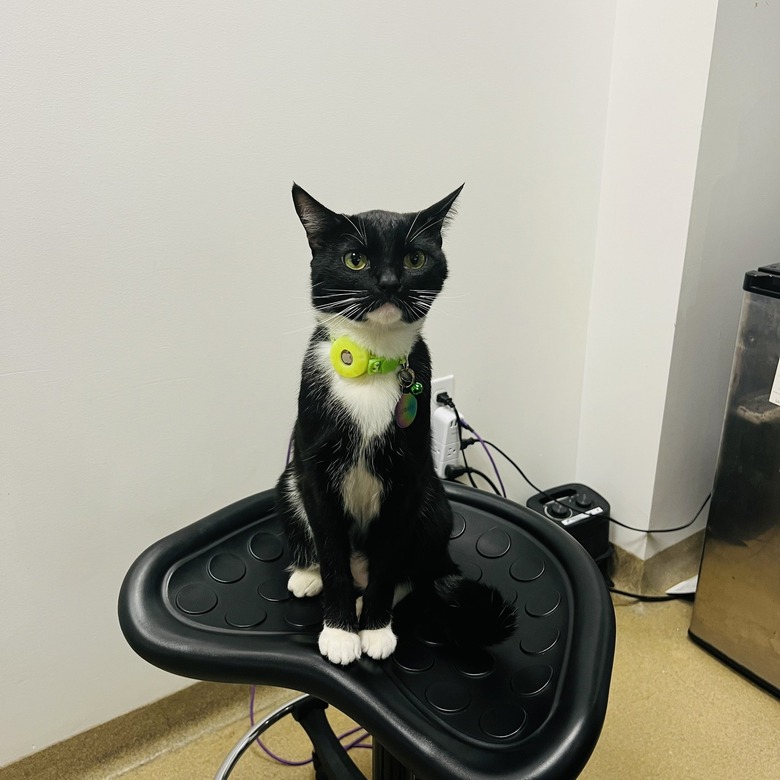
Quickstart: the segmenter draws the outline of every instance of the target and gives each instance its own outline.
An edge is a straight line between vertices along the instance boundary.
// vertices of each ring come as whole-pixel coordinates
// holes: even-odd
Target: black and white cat
[[[349,664],[364,653],[375,659],[387,658],[397,646],[392,626],[393,606],[413,590],[428,594],[440,607],[453,640],[487,645],[504,639],[514,629],[514,612],[493,587],[463,578],[448,552],[453,514],[433,468],[430,444],[430,355],[420,333],[427,313],[448,275],[441,232],[460,190],[418,213],[370,211],[351,216],[332,212],[295,184],[291,193],[311,249],[312,301],[318,321],[303,362],[292,458],[277,484],[277,507],[284,523],[293,557],[288,588],[297,598],[323,594],[324,624],[319,639],[320,652],[335,664]]]

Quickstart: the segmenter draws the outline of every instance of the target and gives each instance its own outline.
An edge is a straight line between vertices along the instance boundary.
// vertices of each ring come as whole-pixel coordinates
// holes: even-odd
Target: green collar
[[[337,373],[346,378],[352,378],[364,375],[388,374],[397,372],[400,367],[406,365],[408,359],[406,356],[395,358],[388,358],[375,355],[365,348],[357,344],[346,336],[342,336],[332,343],[330,351],[330,360]]]

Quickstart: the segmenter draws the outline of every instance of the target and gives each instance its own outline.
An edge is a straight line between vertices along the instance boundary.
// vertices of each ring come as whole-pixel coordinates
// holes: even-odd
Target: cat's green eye
[[[407,269],[414,270],[419,270],[426,264],[427,256],[422,251],[412,251],[404,257],[404,264]]]
[[[353,251],[352,252],[348,252],[343,255],[342,260],[349,270],[359,271],[364,269],[369,265],[368,260],[365,254]]]

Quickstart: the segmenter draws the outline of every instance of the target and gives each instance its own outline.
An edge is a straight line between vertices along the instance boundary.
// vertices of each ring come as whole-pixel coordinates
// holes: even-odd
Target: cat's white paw
[[[396,648],[397,638],[393,632],[390,624],[382,628],[374,629],[365,629],[359,632],[360,642],[362,650],[370,657],[376,660],[381,660],[390,656]]]
[[[292,572],[287,585],[288,590],[297,598],[312,597],[317,595],[322,592],[323,584],[319,567],[312,567],[305,569],[296,569]]]
[[[345,630],[331,627],[325,625],[319,636],[319,647],[321,654],[334,664],[346,665],[360,658],[361,654],[361,640],[359,635]]]

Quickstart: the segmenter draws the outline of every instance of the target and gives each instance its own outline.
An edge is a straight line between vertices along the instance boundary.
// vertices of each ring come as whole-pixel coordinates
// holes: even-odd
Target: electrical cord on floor
[[[639,594],[630,592],[610,586],[608,586],[608,590],[612,593],[634,599],[643,602],[660,602],[684,599],[690,598],[690,594],[660,594],[656,595],[650,594]]]

